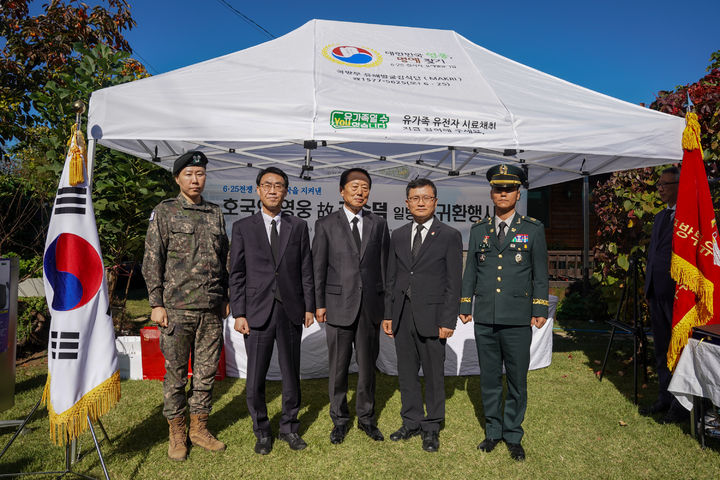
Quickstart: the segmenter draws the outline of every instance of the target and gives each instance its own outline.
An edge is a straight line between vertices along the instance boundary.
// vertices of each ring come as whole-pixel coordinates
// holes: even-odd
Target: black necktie
[[[277,228],[277,222],[273,219],[271,222],[271,227],[270,242],[273,259],[276,266],[279,260],[279,236]]]
[[[504,241],[506,236],[505,231],[506,226],[507,228],[507,224],[505,222],[501,222],[498,227],[498,241],[501,245]]]
[[[353,225],[352,230],[353,237],[358,249],[359,253],[361,249],[361,240],[359,231],[358,226],[359,219],[358,217],[354,217],[352,221]]]
[[[413,242],[412,246],[411,253],[413,260],[416,258],[420,250],[422,243],[422,237],[421,233],[423,229],[423,225],[418,225],[416,229],[416,233]]]

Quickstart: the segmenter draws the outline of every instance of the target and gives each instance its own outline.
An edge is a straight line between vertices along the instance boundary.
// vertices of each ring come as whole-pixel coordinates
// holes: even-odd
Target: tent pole
[[[586,293],[589,288],[589,200],[589,172],[584,171],[582,172],[583,178],[582,203],[583,205],[583,289]]]
[[[94,162],[94,157],[96,145],[96,141],[93,137],[88,141],[87,156],[87,173],[88,177],[87,184],[90,192],[92,188],[93,176]]]

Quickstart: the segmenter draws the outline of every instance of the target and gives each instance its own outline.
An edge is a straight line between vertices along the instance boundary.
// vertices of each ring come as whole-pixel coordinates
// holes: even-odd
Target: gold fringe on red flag
[[[119,371],[117,371],[106,380],[87,393],[70,408],[59,415],[54,411],[50,397],[51,378],[49,372],[42,398],[42,403],[46,404],[49,416],[52,441],[57,445],[62,445],[77,437],[88,429],[87,417],[94,421],[109,411],[121,398],[121,392]]]
[[[713,315],[714,286],[713,282],[707,279],[698,268],[675,253],[672,253],[670,272],[671,276],[676,282],[684,285],[698,297],[701,308],[701,316],[710,319]]]
[[[708,320],[702,321],[699,317],[696,306],[693,306],[677,324],[673,328],[673,332],[667,354],[667,365],[669,370],[673,373],[684,347],[687,343],[693,327],[698,326],[705,325]]]

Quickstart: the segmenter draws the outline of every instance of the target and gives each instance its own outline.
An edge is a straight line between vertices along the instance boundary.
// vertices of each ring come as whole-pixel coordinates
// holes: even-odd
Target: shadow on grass
[[[604,322],[564,321],[555,324],[565,330],[553,333],[553,353],[570,353],[576,351],[582,351],[587,357],[586,365],[595,372],[596,377],[602,366],[604,356],[610,340],[610,325]],[[632,359],[633,353],[633,336],[616,331],[610,350],[602,381],[609,382],[630,402],[634,402],[633,365]],[[646,349],[647,376],[643,373],[640,355],[638,355],[638,403],[642,405],[653,401],[657,394],[657,378],[652,367],[654,361],[652,343],[648,342]]]
[[[312,424],[318,419],[320,412],[326,411],[329,404],[329,398],[327,394],[328,388],[328,383],[326,379],[311,379],[301,381],[301,389],[303,401],[302,403],[308,405],[308,409],[299,416],[299,434],[304,435]],[[314,392],[322,392],[323,394],[318,395]]]
[[[245,381],[242,379],[226,378],[214,384],[213,401],[214,405],[220,404],[219,400],[229,393],[240,382],[243,387],[230,401],[217,410],[213,410],[209,418],[210,430],[218,433],[222,432],[241,419],[249,416],[249,412],[247,406],[245,391]],[[268,401],[272,401],[273,395],[265,397]]]
[[[44,372],[27,378],[22,381],[15,384],[15,395],[18,395],[26,391],[35,390],[33,389],[43,388],[46,382],[47,376]]]
[[[162,403],[155,406],[151,412],[140,422],[129,426],[126,430],[117,433],[112,439],[112,443],[114,448],[117,452],[130,453],[136,464],[129,478],[133,478],[138,475],[141,468],[145,462],[152,448],[159,443],[167,442],[168,436],[168,425],[166,420],[162,414]]]

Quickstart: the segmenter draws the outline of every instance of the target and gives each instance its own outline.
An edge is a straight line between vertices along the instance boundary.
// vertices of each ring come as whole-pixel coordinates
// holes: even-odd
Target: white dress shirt
[[[358,218],[357,227],[359,231],[360,238],[362,241],[362,234],[363,228],[362,230],[363,221],[362,208],[356,215],[345,206],[343,204],[343,210],[350,225],[350,230],[353,231],[353,224],[352,222],[354,218]]]
[[[494,219],[495,227],[496,234],[499,234],[500,229],[499,226],[501,222],[505,222],[506,226],[505,235],[506,235],[506,237],[510,230],[510,228],[514,219],[516,212],[514,211],[507,219],[503,220],[502,220],[497,216],[496,215]]]
[[[262,210],[262,215],[264,223],[267,236],[269,243],[271,243],[271,233],[272,227],[271,223],[275,219],[277,228],[279,234],[281,226],[281,214],[276,215],[278,216],[272,217],[263,211]]]
[[[421,237],[423,242],[424,242],[428,232],[435,218],[431,217],[431,218],[422,224],[423,228],[421,232]],[[411,239],[411,252],[412,248],[417,229],[418,224],[414,219],[412,224]]]

